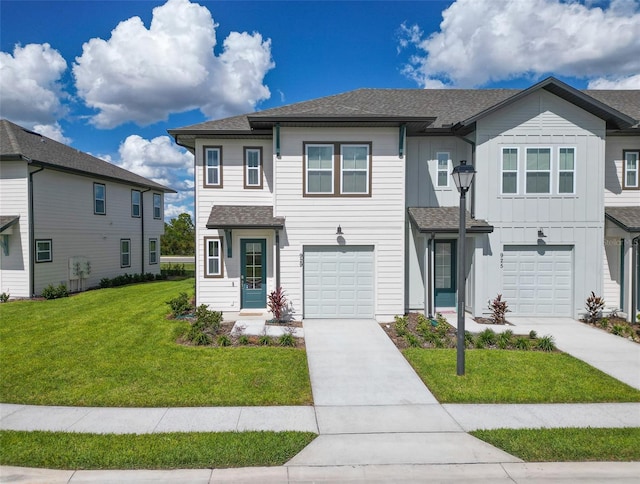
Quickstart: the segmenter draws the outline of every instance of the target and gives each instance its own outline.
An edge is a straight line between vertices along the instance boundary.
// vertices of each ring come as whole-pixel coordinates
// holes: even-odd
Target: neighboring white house
[[[372,318],[386,320],[412,309],[430,314],[456,305],[456,254],[459,195],[449,176],[454,166],[465,159],[478,171],[467,201],[467,310],[477,316],[487,312],[488,300],[502,293],[515,315],[579,317],[589,293],[604,294],[609,307],[634,316],[639,303],[640,167],[640,91],[580,91],[551,77],[525,90],[433,90],[363,89],[236,117],[170,130],[177,143],[195,153],[197,301],[223,311],[266,307],[268,293],[281,285],[290,299],[295,318]]]
[[[159,273],[160,237],[164,231],[164,193],[174,191],[126,170],[4,120],[0,120],[0,290],[15,299],[39,295],[47,285],[65,284],[70,291],[78,291],[97,286],[102,278],[111,278],[126,273]]]

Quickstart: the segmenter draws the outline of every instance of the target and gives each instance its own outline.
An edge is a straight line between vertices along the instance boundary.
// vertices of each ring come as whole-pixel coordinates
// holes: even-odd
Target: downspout
[[[44,166],[37,170],[29,173],[29,254],[30,276],[30,293],[32,297],[35,297],[35,256],[34,252],[35,248],[35,229],[34,216],[35,218],[34,200],[33,175],[44,170]],[[28,163],[32,162],[28,159]]]
[[[141,274],[145,274],[144,267],[144,254],[145,242],[144,238],[145,234],[144,223],[144,194],[152,190],[150,188],[141,192],[140,201],[141,230]],[[158,256],[159,248],[157,245],[156,250],[157,257]],[[159,263],[159,259],[157,262]]]
[[[433,272],[432,263],[432,253],[435,237],[435,233],[431,232],[431,237],[427,241],[427,249],[426,253],[427,261],[427,275],[425,278],[425,290],[427,297],[427,315],[429,319],[433,318],[433,302],[432,291],[433,285],[432,270]],[[429,283],[427,286],[427,282]]]
[[[279,231],[277,228],[275,231],[275,241],[276,247],[275,262],[275,266],[276,274],[275,272],[276,285],[276,289],[280,287],[280,236]]]
[[[638,311],[638,286],[640,282],[638,279],[638,261],[640,245],[640,236],[636,236],[632,241],[632,266],[631,283],[632,287],[631,302],[631,310],[630,312],[631,322],[635,322],[635,318]]]

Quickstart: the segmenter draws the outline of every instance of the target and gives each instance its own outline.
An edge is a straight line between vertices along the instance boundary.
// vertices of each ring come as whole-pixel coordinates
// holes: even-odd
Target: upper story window
[[[436,181],[437,187],[448,187],[451,170],[450,166],[451,164],[451,158],[449,152],[436,152],[437,164],[437,174]]]
[[[52,239],[40,239],[35,241],[35,263],[52,262]]]
[[[502,148],[502,194],[516,194],[518,191],[518,148]]]
[[[209,277],[213,278],[218,277],[223,277],[222,248],[222,239],[219,237],[205,237],[205,277]]]
[[[106,185],[98,183],[94,183],[94,214],[98,214],[102,215],[106,214]]]
[[[131,217],[140,217],[141,203],[141,192],[138,190],[131,190]]]
[[[551,148],[526,148],[526,193],[538,194],[551,194]]]
[[[204,187],[221,188],[223,187],[222,161],[222,146],[209,147],[205,146],[204,149]]]
[[[371,190],[371,143],[304,143],[304,196],[370,196]]]
[[[158,253],[158,249],[157,247],[158,243],[157,239],[149,239],[149,263],[150,265],[157,264],[158,256],[157,251]]]
[[[341,145],[341,194],[367,194],[369,190],[369,145]]]
[[[639,177],[640,165],[640,151],[625,151],[623,153],[624,157],[623,166],[623,189],[639,189],[640,187]]]
[[[558,194],[573,194],[575,191],[575,148],[570,148],[560,147],[558,153]]]
[[[161,219],[162,217],[162,195],[154,192],[153,197],[153,218],[156,219]]]
[[[120,239],[120,262],[122,268],[131,267],[131,258],[130,243],[131,245],[130,239]]]
[[[262,148],[260,147],[254,148],[252,147],[246,147],[244,150],[244,188],[263,188]]]

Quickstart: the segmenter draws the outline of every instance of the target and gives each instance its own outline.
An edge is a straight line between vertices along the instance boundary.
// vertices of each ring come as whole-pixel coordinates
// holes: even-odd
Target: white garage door
[[[372,318],[374,314],[374,251],[372,246],[348,246],[332,247],[313,246],[304,248],[304,318]]]
[[[505,246],[503,254],[503,297],[508,303],[513,315],[530,316],[572,316],[572,293],[573,267],[572,246]]]

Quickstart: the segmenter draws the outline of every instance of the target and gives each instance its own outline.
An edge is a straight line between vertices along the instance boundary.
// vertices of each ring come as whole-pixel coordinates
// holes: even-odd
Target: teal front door
[[[434,247],[434,293],[436,307],[456,307],[456,240],[436,240]]]
[[[241,293],[241,308],[266,308],[266,239],[243,239],[241,242],[241,277],[242,286]]]

